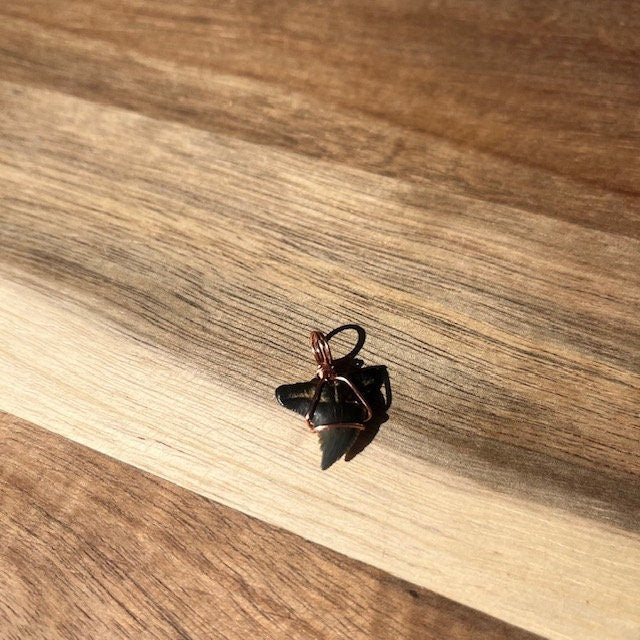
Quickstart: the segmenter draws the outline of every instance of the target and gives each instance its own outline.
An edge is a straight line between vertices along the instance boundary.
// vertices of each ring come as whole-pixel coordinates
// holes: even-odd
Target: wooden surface
[[[362,638],[400,637],[426,640],[446,637],[533,640],[534,636],[336,553],[213,502],[18,419],[0,413],[0,452],[4,461],[0,474],[2,525],[0,532],[0,623],[4,638],[130,638],[138,634],[148,638]]]
[[[0,178],[2,205],[0,224],[0,408],[238,510],[475,609],[548,638],[639,638],[640,634],[640,371],[640,212],[638,7],[635,3],[402,3],[271,4],[185,3],[9,2],[0,7]],[[310,328],[329,329],[347,321],[362,323],[370,335],[361,355],[371,364],[388,364],[395,394],[389,420],[360,456],[319,473],[317,445],[296,418],[273,403],[274,387],[308,378],[313,370],[305,342]],[[37,464],[55,470],[55,457]]]

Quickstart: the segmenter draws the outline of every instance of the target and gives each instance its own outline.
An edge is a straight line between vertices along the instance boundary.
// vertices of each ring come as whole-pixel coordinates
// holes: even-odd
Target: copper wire
[[[356,387],[348,378],[342,375],[337,375],[328,341],[321,331],[313,330],[310,336],[311,349],[318,366],[316,372],[319,381],[305,418],[307,425],[311,431],[316,433],[331,428],[354,428],[364,430],[364,425],[359,423],[336,423],[313,426],[311,420],[320,401],[322,391],[325,385],[342,383],[349,387],[357,399],[364,408],[366,415],[364,422],[369,421],[372,417],[373,413],[369,404]]]
[[[365,429],[364,425],[360,423],[331,423],[333,424],[320,425],[311,428],[311,432],[318,433],[333,428],[352,428],[361,431]]]
[[[326,378],[330,378],[335,375],[331,350],[328,341],[322,332],[316,330],[311,332],[310,341],[313,354],[318,366],[317,373],[318,377],[322,379]]]

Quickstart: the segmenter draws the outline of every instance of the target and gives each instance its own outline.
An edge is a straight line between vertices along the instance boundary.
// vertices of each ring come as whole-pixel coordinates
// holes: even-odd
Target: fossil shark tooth
[[[363,424],[366,419],[366,411],[351,389],[346,385],[336,380],[325,383],[321,391],[319,401],[313,413],[311,421],[312,426],[350,424]],[[321,467],[324,471],[349,450],[356,440],[359,432],[358,428],[334,426],[318,432],[322,456]],[[371,407],[384,407],[385,401],[381,389],[388,376],[386,367],[380,365],[358,369],[348,374],[349,379]],[[279,403],[302,416],[306,416],[320,380],[316,378],[310,381],[284,385],[276,388],[276,397]]]
[[[335,462],[348,452],[357,438],[360,432],[357,428],[334,427],[322,431],[318,433],[320,446],[322,452],[321,469],[326,470]]]

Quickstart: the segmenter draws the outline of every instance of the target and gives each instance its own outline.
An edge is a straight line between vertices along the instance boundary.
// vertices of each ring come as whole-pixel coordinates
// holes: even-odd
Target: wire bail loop
[[[330,379],[335,378],[336,374],[330,347],[328,341],[325,336],[321,331],[315,330],[311,332],[310,341],[313,354],[318,366],[316,374],[320,379]]]

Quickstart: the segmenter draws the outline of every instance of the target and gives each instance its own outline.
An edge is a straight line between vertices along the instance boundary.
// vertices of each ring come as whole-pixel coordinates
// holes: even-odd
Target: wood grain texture
[[[135,2],[121,11],[94,0],[85,4],[4,3],[0,129],[1,238],[1,408],[261,518],[508,621],[553,638],[635,638],[640,630],[638,584],[640,576],[640,371],[640,207],[637,195],[639,84],[634,39],[637,5],[587,3],[557,8],[538,3],[411,3],[401,11],[391,2],[272,6],[268,14],[254,6]],[[329,329],[346,321],[360,322],[370,331],[364,355],[369,364],[388,364],[395,390],[391,419],[361,456],[319,477],[315,445],[298,422],[273,404],[273,388],[311,375],[305,343],[309,328]]]
[[[147,0],[125,3],[34,0],[28,4],[7,0],[2,6],[0,66],[4,78],[58,90],[149,115],[333,161],[480,199],[638,237],[640,162],[636,150],[639,131],[637,31],[640,27],[640,10],[636,2],[620,1],[613,8],[606,0],[557,4],[533,2],[403,2],[273,3],[240,6],[232,2],[174,4]]]
[[[388,638],[395,637],[424,640],[446,638],[531,639],[535,636],[285,532],[220,505],[6,414],[0,414],[0,547],[0,625],[3,639],[130,638],[140,633],[144,638]]]

